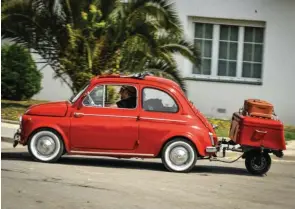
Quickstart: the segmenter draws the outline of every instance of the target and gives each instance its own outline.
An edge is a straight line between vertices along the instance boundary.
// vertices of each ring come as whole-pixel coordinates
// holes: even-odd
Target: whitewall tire
[[[55,162],[60,159],[64,151],[64,144],[60,136],[54,131],[50,129],[42,129],[33,134],[33,135],[30,139],[28,144],[28,148],[29,152],[33,157],[36,160],[43,162]]]
[[[163,149],[162,156],[162,161],[164,165],[169,171],[178,172],[187,172],[191,171],[194,167],[196,163],[197,159],[197,153],[195,148],[192,143],[186,140],[179,138],[171,141],[166,144]]]

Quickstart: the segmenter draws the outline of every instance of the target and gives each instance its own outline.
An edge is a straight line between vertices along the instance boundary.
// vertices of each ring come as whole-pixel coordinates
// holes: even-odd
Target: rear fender
[[[191,132],[187,132],[183,133],[171,133],[165,137],[164,141],[163,139],[162,147],[159,151],[158,153],[159,155],[162,149],[168,141],[170,141],[176,138],[184,138],[190,141],[195,145],[197,153],[201,156],[205,156],[206,155],[205,150],[205,146],[203,142],[203,137],[202,133],[199,133],[198,135],[190,133]]]

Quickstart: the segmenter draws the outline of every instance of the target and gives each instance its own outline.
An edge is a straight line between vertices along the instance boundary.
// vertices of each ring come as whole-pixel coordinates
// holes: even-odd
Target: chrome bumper
[[[217,148],[216,147],[212,147],[208,146],[207,148],[206,146],[206,152],[209,153],[216,153],[217,152]]]
[[[14,140],[13,147],[15,148],[17,146],[21,139],[21,130],[20,127],[14,135]]]

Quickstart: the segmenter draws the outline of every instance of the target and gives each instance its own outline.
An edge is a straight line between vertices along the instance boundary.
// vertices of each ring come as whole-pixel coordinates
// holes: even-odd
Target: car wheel
[[[60,158],[64,151],[64,145],[62,140],[60,136],[55,131],[48,129],[42,129],[33,134],[29,141],[28,146],[29,153],[32,155],[34,159],[43,162],[55,162],[60,159]]]
[[[262,175],[268,172],[271,166],[271,158],[268,153],[263,153],[252,151],[246,155],[245,162],[246,170],[247,168],[248,172],[254,175]]]
[[[197,160],[197,154],[196,150],[191,142],[188,141],[183,139],[174,139],[166,144],[163,149],[162,156],[162,161],[164,165],[169,171],[178,172],[190,172],[195,165]]]

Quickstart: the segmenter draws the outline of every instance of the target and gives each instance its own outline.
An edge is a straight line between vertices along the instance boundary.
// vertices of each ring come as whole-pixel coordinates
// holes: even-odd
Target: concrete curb
[[[16,124],[16,125],[19,124],[19,121],[8,120],[6,119],[2,119],[1,122],[3,123]]]
[[[12,138],[2,137],[1,136],[1,141],[11,143],[13,143],[13,139]]]

